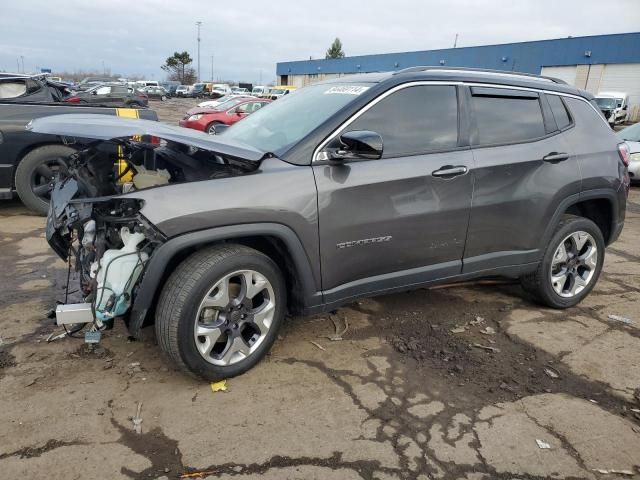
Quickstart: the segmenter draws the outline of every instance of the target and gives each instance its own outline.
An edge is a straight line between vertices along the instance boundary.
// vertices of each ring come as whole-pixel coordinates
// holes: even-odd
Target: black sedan
[[[148,106],[148,97],[144,92],[139,92],[124,84],[102,84],[83,92],[77,92],[65,99],[65,102],[87,104],[113,107],[140,108]]]

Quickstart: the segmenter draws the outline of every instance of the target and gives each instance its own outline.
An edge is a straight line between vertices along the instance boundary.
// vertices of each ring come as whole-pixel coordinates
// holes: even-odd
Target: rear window
[[[501,144],[532,140],[546,135],[541,107],[537,96],[509,96],[497,89],[483,88],[482,95],[472,95],[472,103],[476,118],[479,135],[479,145]],[[494,94],[487,94],[492,90]]]
[[[548,100],[554,117],[558,128],[562,130],[571,124],[572,122],[568,112],[561,97],[556,95],[547,95]]]

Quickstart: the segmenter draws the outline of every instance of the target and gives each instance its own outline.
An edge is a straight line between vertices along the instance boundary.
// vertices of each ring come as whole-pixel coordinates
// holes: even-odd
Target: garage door
[[[640,103],[640,62],[633,64],[626,64],[606,65],[599,86],[599,91],[616,91],[628,93],[631,98],[630,101],[635,104]]]
[[[576,66],[552,66],[548,67],[543,67],[540,75],[558,78],[564,81],[570,85],[575,85],[576,75]]]

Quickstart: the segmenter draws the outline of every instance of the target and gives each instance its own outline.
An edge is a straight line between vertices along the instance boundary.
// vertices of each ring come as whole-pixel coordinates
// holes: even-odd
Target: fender
[[[309,259],[297,235],[288,227],[281,224],[271,223],[257,223],[219,227],[193,232],[171,238],[155,250],[151,256],[135,296],[129,318],[129,333],[136,338],[140,338],[140,330],[156,296],[159,287],[169,263],[179,252],[191,247],[209,244],[216,241],[239,238],[267,236],[276,237],[284,242],[288,249],[301,287],[301,297],[305,308],[311,308],[322,304],[322,294],[313,275]]]
[[[611,220],[611,234],[608,244],[612,243],[616,239],[620,232],[619,221],[619,201],[618,197],[619,193],[612,189],[596,189],[581,192],[570,196],[566,198],[560,203],[546,228],[545,232],[541,240],[541,253],[549,242],[561,217],[571,206],[586,200],[601,199],[605,199],[610,201],[612,205]]]

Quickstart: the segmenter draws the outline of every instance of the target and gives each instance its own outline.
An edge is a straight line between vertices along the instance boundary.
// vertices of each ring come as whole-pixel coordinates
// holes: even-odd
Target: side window
[[[456,147],[458,139],[458,114],[456,86],[415,86],[402,89],[381,100],[348,126],[348,131],[367,130],[380,134],[383,140],[384,158],[416,154]]]
[[[121,95],[126,95],[127,93],[127,88],[123,86],[114,86],[113,88],[112,86],[111,92],[112,94]]]
[[[524,94],[516,96],[510,96],[505,92],[501,92],[500,89],[484,88],[478,89],[481,93],[476,95],[476,89],[472,89],[472,103],[475,114],[479,136],[479,145],[487,145],[526,141],[541,137],[546,134],[542,112],[538,96],[534,94]]]
[[[109,86],[103,86],[105,87],[101,87],[96,90],[96,95],[106,95],[110,94],[111,90],[111,87]]]
[[[571,125],[572,121],[561,97],[556,95],[547,94],[547,98],[557,125],[559,129],[563,129],[570,125]]]

